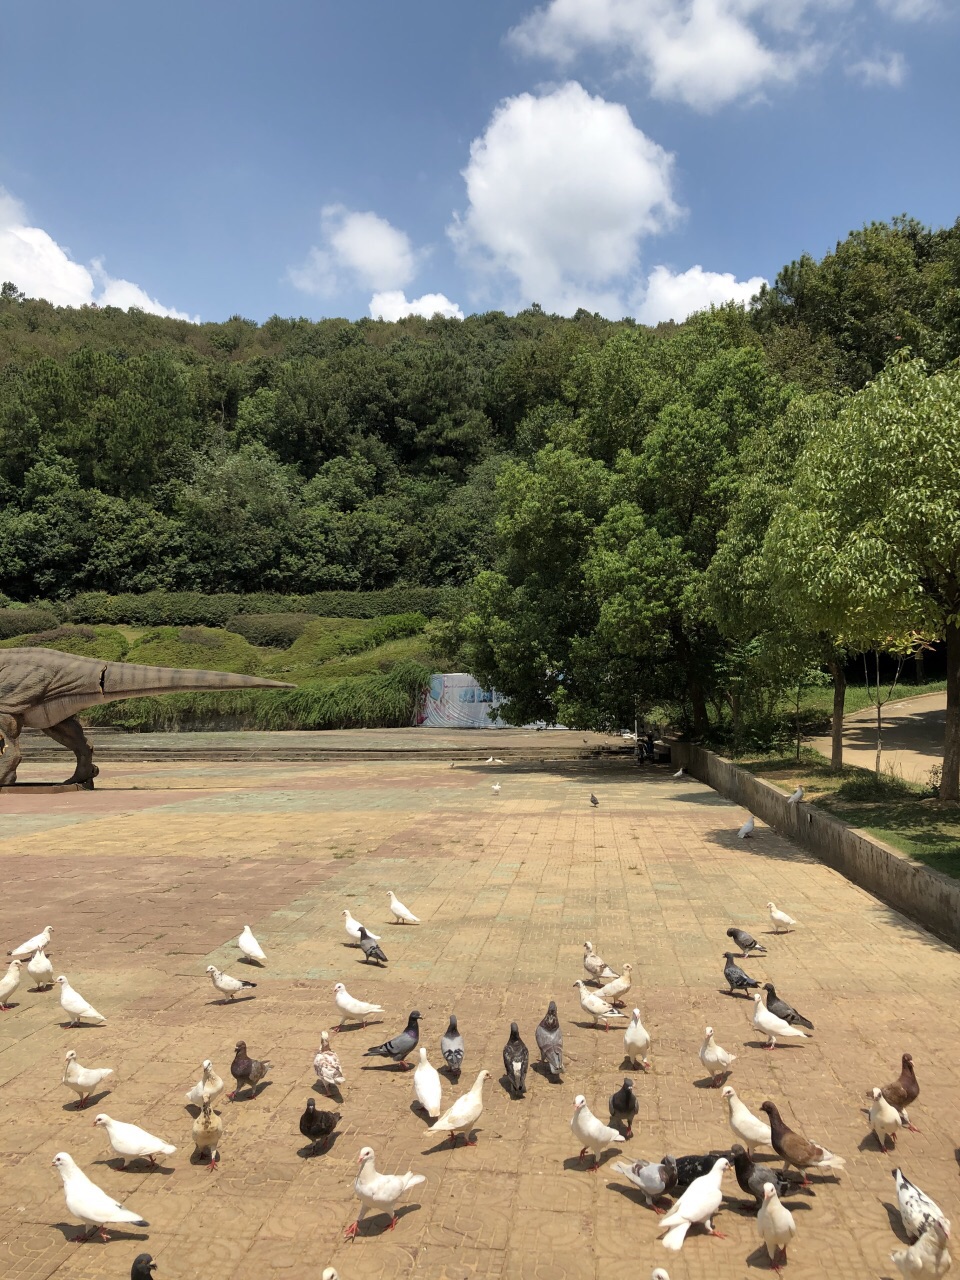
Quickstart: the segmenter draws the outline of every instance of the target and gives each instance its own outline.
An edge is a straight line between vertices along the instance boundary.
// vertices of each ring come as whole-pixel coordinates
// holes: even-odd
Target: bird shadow
[[[641,1077],[650,1074],[649,1070],[635,1064],[630,1057],[625,1055],[620,1065],[619,1070],[624,1071],[629,1070],[639,1072]]]
[[[207,1002],[207,1006],[224,1006],[237,1005],[257,998],[251,994],[249,995],[243,995],[232,998],[227,997],[219,1000],[215,999]]]
[[[572,1025],[585,1030],[609,1031],[610,1028],[605,1028],[594,1022],[579,1021],[573,1021]],[[623,1030],[625,1023],[614,1027],[614,1030]]]
[[[389,1229],[390,1215],[385,1212],[366,1217],[358,1226],[357,1236],[384,1234]],[[413,1202],[396,1209],[396,1217],[397,1223],[404,1217],[410,1213],[420,1210],[422,1206],[417,1202]],[[374,1231],[367,1231],[366,1227],[377,1222],[379,1220],[385,1220],[385,1225]]]
[[[377,969],[381,969],[385,968],[384,962],[379,961],[375,960],[374,962]],[[358,958],[357,963],[362,963],[366,966],[369,966],[370,962],[365,956],[361,962]]]
[[[72,1112],[83,1111],[88,1111],[108,1095],[112,1091],[109,1089],[104,1089],[99,1092],[89,1096],[87,1101],[83,1107],[78,1107],[77,1103],[73,1102],[66,1102],[60,1110]]]
[[[858,1145],[858,1151],[862,1152],[867,1151],[877,1152],[880,1150],[887,1155],[895,1154],[895,1148],[878,1147],[879,1141],[875,1133],[871,1130],[863,1136]]]
[[[83,1243],[103,1245],[121,1240],[141,1242],[149,1238],[145,1233],[138,1234],[120,1229],[114,1226],[108,1226],[109,1241],[105,1241],[96,1233]],[[74,1242],[78,1234],[83,1234],[83,1228],[75,1224],[57,1223],[52,1225],[53,1229],[60,1231],[66,1241]]]
[[[433,1120],[440,1117],[431,1117],[427,1111],[417,1100],[413,1100],[409,1105],[409,1111],[416,1117],[424,1121],[428,1127],[432,1124]]]
[[[959,1166],[960,1164],[960,1148],[956,1148],[954,1151],[954,1157]]]
[[[121,1164],[121,1158],[116,1156],[94,1161],[94,1164],[105,1166],[116,1172],[133,1173],[138,1175],[158,1173],[168,1177],[175,1172],[174,1168],[151,1163],[146,1157],[131,1157]]]
[[[243,1086],[242,1091],[238,1088],[237,1093],[243,1092],[243,1097],[237,1097],[236,1094],[229,1101],[233,1103],[240,1102],[248,1102],[252,1101],[272,1086],[274,1082],[270,1080],[260,1081],[251,1091],[248,1086]]]
[[[450,1079],[455,1085],[460,1083],[462,1072],[453,1070],[450,1066],[445,1066],[439,1070]]]
[[[473,1138],[473,1146],[477,1141],[477,1135],[483,1131],[478,1128],[472,1128],[466,1135],[467,1143],[462,1142],[460,1134],[453,1135],[445,1132],[441,1141],[421,1152],[424,1156],[438,1153],[442,1151],[453,1151],[455,1147],[451,1144],[451,1139],[455,1140],[456,1148],[461,1148],[469,1144],[469,1140]]]
[[[795,1044],[784,1043],[778,1040],[774,1049],[768,1052],[777,1052],[781,1050],[801,1050],[803,1046]],[[768,1048],[765,1041],[756,1040],[742,1042],[744,1047],[763,1049]]]
[[[562,1084],[562,1076],[554,1076],[550,1071],[546,1064],[542,1062],[531,1063],[531,1070],[536,1074],[552,1084]]]
[[[367,1029],[372,1026],[383,1024],[383,1017],[371,1022],[368,1020],[365,1024],[359,1023],[351,1025],[336,1027],[331,1030],[331,1034],[350,1034]]]
[[[237,959],[237,963],[246,965],[262,969],[264,968],[263,962],[254,959],[249,957],[244,956]]]
[[[59,1024],[62,1029],[79,1030],[83,1030],[102,1029],[104,1024],[89,1023],[81,1022],[77,1023],[69,1022],[62,1022]],[[12,1008],[17,1006],[9,1006]]]
[[[768,1272],[773,1268],[765,1245],[761,1244],[745,1259],[747,1267],[753,1269],[762,1269]]]
[[[752,997],[748,991],[733,990],[729,989],[717,989],[719,993],[731,997],[742,998],[752,1002]]]
[[[614,1182],[606,1182],[607,1190],[614,1192],[622,1196],[626,1200],[643,1208],[652,1209],[647,1203],[642,1191],[631,1184],[627,1185]],[[660,1199],[658,1195],[655,1199]]]
[[[891,1229],[897,1237],[899,1241],[906,1245],[910,1243],[909,1237],[903,1225],[902,1218],[898,1207],[886,1201],[880,1201],[887,1214],[889,1225]]]
[[[205,1148],[207,1154],[203,1154],[195,1150],[189,1155],[188,1161],[192,1166],[206,1165],[210,1165],[209,1149]],[[214,1164],[219,1165],[221,1158],[219,1151],[215,1157]]]
[[[510,1079],[506,1074],[502,1074],[497,1081],[501,1086],[506,1094],[514,1101],[522,1100],[525,1095],[525,1089],[517,1095],[514,1091]]]
[[[50,985],[39,985],[26,989],[31,993],[43,993],[52,989],[52,984]]]
[[[693,1081],[694,1088],[703,1089],[720,1089],[723,1085],[714,1085],[714,1079],[711,1075],[710,1076]],[[730,1071],[724,1074],[724,1080],[729,1079]]]
[[[321,1083],[318,1078],[312,1086],[312,1091],[325,1098],[329,1098],[334,1101],[339,1103],[343,1103],[343,1097],[339,1087],[335,1084],[328,1085],[326,1091],[322,1088]]]
[[[597,1165],[595,1166],[581,1160],[579,1156],[573,1156],[569,1157],[563,1161],[563,1168],[569,1170],[583,1172],[587,1173],[592,1172],[604,1165],[611,1159],[615,1158],[617,1151],[605,1151],[600,1157]]]
[[[6,1011],[12,1011],[21,1007],[21,1002],[17,1001],[7,1001],[4,1006]]]
[[[360,1071],[369,1071],[380,1072],[387,1071],[400,1073],[401,1072],[405,1073],[411,1069],[398,1062],[381,1063],[361,1064]]]
[[[304,1146],[297,1149],[297,1154],[301,1159],[308,1160],[321,1156],[325,1156],[331,1153],[342,1135],[338,1131],[334,1131],[331,1135],[327,1136],[326,1145],[319,1147],[315,1147],[314,1143],[309,1142]]]

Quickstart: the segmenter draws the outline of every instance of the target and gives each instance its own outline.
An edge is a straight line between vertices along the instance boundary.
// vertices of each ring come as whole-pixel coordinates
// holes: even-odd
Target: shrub
[[[148,631],[131,646],[127,654],[128,662],[150,665],[196,669],[211,669],[243,674],[257,674],[259,668],[258,653],[243,637],[224,630],[201,627],[162,627]]]
[[[56,628],[58,623],[58,618],[52,610],[38,607],[28,606],[24,607],[0,607],[0,640],[5,640],[11,637],[26,635]]]
[[[283,649],[288,649],[296,641],[312,618],[309,613],[269,613],[265,614],[239,614],[229,619],[225,625],[227,630],[242,636],[253,645]]]
[[[274,671],[299,671],[308,675],[332,658],[365,652],[391,640],[420,633],[426,628],[427,620],[421,613],[411,613],[367,620],[321,618],[310,622],[282,659],[271,666]]]
[[[127,653],[129,644],[125,636],[117,629],[105,626],[93,627],[66,624],[46,630],[16,637],[0,642],[0,648],[21,647],[44,647],[75,655],[92,657],[108,661],[123,661]]]

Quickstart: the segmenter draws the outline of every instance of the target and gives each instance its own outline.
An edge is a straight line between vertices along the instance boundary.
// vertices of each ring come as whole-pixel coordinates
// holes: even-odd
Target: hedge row
[[[29,606],[20,608],[6,607],[0,608],[0,641],[31,633],[49,631],[57,628],[59,620],[56,614],[50,609]]]
[[[49,605],[58,615],[51,620],[47,615],[43,625],[20,626],[19,632],[42,629],[56,624],[57,620],[84,623],[124,624],[137,626],[194,625],[224,627],[239,615],[282,615],[301,614],[339,618],[370,619],[395,614],[417,612],[432,617],[454,606],[458,595],[456,589],[411,586],[364,592],[335,591],[286,596],[268,593],[208,595],[196,592],[155,591],[139,594],[84,593],[68,601]],[[0,609],[0,614],[13,613],[17,610]]]

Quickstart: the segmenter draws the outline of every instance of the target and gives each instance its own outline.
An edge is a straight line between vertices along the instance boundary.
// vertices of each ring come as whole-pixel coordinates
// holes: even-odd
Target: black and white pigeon
[[[441,1038],[440,1044],[442,1055],[450,1072],[459,1078],[461,1073],[464,1056],[464,1042],[459,1030],[456,1016],[451,1013],[448,1026]]]
[[[369,935],[365,928],[361,925],[359,931],[359,944],[365,956],[365,963],[369,963],[371,959],[376,960],[378,964],[382,964],[387,963],[387,957],[376,941]]]
[[[325,1149],[341,1118],[341,1114],[337,1111],[317,1110],[314,1098],[309,1098],[306,1103],[306,1108],[299,1119],[299,1128],[301,1135],[311,1141],[313,1145],[312,1154],[318,1154],[318,1143],[320,1152]]]
[[[593,807],[598,807],[600,803],[598,799],[595,794],[591,792],[590,797],[590,802]]]
[[[503,1061],[506,1074],[513,1096],[520,1097],[525,1094],[525,1082],[529,1061],[529,1051],[519,1034],[518,1024],[513,1022],[510,1028],[510,1036],[503,1050]]]
[[[938,1221],[946,1225],[949,1232],[949,1225],[942,1210],[931,1198],[905,1176],[898,1166],[891,1172],[897,1186],[898,1204],[903,1226],[911,1242],[919,1237],[931,1221]]]
[[[767,994],[766,1006],[769,1012],[782,1019],[789,1024],[804,1027],[810,1030],[814,1030],[814,1024],[800,1014],[790,1005],[778,997],[773,984],[768,982],[763,985],[763,989]]]
[[[692,1182],[710,1172],[714,1167],[719,1156],[714,1152],[713,1154],[683,1156],[676,1159],[677,1181],[676,1185],[678,1190],[685,1190]]]
[[[235,1056],[230,1068],[233,1077],[236,1083],[233,1092],[227,1095],[229,1099],[233,1100],[238,1092],[245,1087],[249,1087],[252,1091],[252,1096],[256,1096],[257,1088],[272,1066],[272,1062],[253,1059],[248,1056],[246,1043],[240,1040],[235,1047]]]
[[[142,1253],[135,1258],[131,1268],[131,1280],[153,1280],[152,1273],[157,1268],[157,1264],[149,1253]]]
[[[380,1045],[369,1048],[362,1056],[379,1056],[389,1058],[398,1064],[404,1070],[411,1069],[413,1065],[406,1062],[405,1058],[416,1048],[419,1038],[419,1027],[418,1023],[421,1016],[419,1011],[414,1010],[409,1015],[407,1025],[401,1033]]]
[[[639,1101],[633,1089],[633,1081],[628,1078],[624,1078],[622,1086],[609,1097],[609,1110],[612,1123],[621,1123],[625,1125],[625,1137],[629,1139],[633,1137],[632,1126],[634,1117],[639,1114]]]
[[[725,979],[729,985],[731,993],[738,991],[746,993],[752,988],[760,988],[760,983],[752,978],[734,962],[735,954],[727,951],[724,955],[726,961],[723,972]]]
[[[749,932],[736,927],[732,927],[726,930],[726,936],[732,939],[739,948],[744,959],[752,953],[766,954],[766,948],[755,939]]]
[[[556,1001],[550,1000],[545,1016],[537,1026],[535,1035],[541,1058],[551,1077],[558,1079],[563,1071],[563,1034],[559,1022]]]
[[[754,1161],[741,1144],[735,1144],[731,1149],[730,1154],[739,1186],[745,1194],[754,1198],[758,1209],[764,1198],[763,1187],[768,1184],[773,1185],[779,1198],[792,1189],[791,1183],[783,1174],[767,1165]]]
[[[648,1206],[659,1216],[667,1211],[654,1203],[655,1199],[669,1192],[677,1186],[677,1163],[671,1155],[665,1155],[661,1163],[657,1164],[642,1159],[630,1164],[626,1162],[618,1162],[613,1165],[614,1169],[622,1174],[642,1193]]]

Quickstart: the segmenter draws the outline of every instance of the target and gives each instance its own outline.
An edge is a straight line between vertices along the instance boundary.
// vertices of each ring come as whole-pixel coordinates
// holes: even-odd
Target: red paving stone
[[[658,1264],[675,1280],[738,1280],[768,1271],[752,1217],[736,1212],[736,1182],[718,1219],[725,1241],[692,1233],[679,1256],[656,1244],[656,1218],[613,1169],[615,1160],[724,1149],[731,1140],[719,1092],[704,1087],[697,1052],[705,1023],[738,1058],[730,1081],[753,1111],[769,1096],[794,1125],[848,1159],[845,1174],[789,1201],[799,1225],[787,1277],[893,1276],[895,1162],[957,1219],[956,1108],[960,1038],[953,1015],[960,985],[958,954],[762,827],[751,845],[733,838],[743,815],[696,782],[657,772],[572,764],[491,769],[395,762],[249,765],[111,764],[96,793],[0,795],[0,846],[5,874],[0,929],[8,947],[53,922],[54,963],[109,1020],[104,1028],[63,1029],[56,993],[31,993],[26,978],[0,1022],[0,1277],[9,1280],[125,1278],[135,1254],[146,1249],[158,1259],[158,1280],[302,1280],[334,1264],[342,1277],[541,1277],[545,1280],[644,1280]],[[592,1174],[580,1168],[569,1121],[577,1092],[600,1114],[623,1075],[622,1031],[588,1026],[573,989],[587,936],[613,966],[632,961],[636,1002],[653,1037],[651,1074],[635,1077],[642,1107],[634,1138]],[[400,1029],[411,1007],[422,1011],[422,1040],[436,1065],[448,1013],[457,1011],[468,1047],[462,1089],[482,1066],[492,1071],[475,1147],[449,1150],[411,1109],[412,1078],[362,1052]],[[337,1022],[330,989],[336,980],[388,1009],[381,1022],[333,1037],[345,1069],[341,1126],[328,1153],[306,1160],[296,1122],[315,1080],[311,1065],[321,1029]],[[721,956],[732,921],[765,940],[770,954],[744,964],[815,1021],[817,1032],[801,1046],[762,1052],[745,1001],[722,993]],[[258,1098],[217,1104],[225,1127],[219,1171],[191,1164],[190,1116],[183,1099],[207,1055],[226,1077],[236,1038],[275,1064]],[[52,1155],[66,1149],[101,1186],[138,1209],[151,1227],[117,1232],[109,1244],[75,1245]],[[560,1086],[531,1071],[527,1098],[513,1102],[500,1082],[502,1047],[513,1019],[529,1046],[549,998],[559,1001],[568,1069]],[[358,1206],[352,1190],[358,1150],[372,1144],[378,1169],[426,1174],[391,1233],[372,1215],[353,1245],[342,1237]],[[866,1091],[893,1078],[902,1050],[913,1052],[922,1092],[910,1114],[922,1133],[901,1135],[897,1157],[882,1155],[867,1134]],[[179,1146],[162,1170],[116,1169],[92,1116],[98,1111],[138,1123]],[[65,1050],[74,1047],[83,1064],[114,1067],[113,1088],[83,1113],[60,1083]],[[341,930],[344,905],[383,937],[388,968],[366,967]],[[211,962],[259,983],[252,998],[221,1006],[203,970]],[[263,971],[240,964],[231,940],[249,922],[269,955]],[[768,939],[764,905],[771,897],[801,922],[795,933]],[[420,928],[391,925],[385,892],[391,888],[423,918]],[[445,1106],[461,1090],[444,1083]]]

